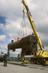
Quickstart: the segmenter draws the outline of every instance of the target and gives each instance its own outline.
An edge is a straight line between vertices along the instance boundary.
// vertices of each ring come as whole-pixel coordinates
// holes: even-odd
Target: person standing
[[[7,54],[4,54],[4,60],[3,58],[4,66],[7,66]]]

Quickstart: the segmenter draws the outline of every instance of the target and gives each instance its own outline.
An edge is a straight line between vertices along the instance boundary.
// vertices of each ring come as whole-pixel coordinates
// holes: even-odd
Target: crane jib
[[[40,38],[38,33],[37,32],[35,28],[35,23],[33,19],[30,11],[27,5],[26,5],[24,0],[22,0],[22,2],[25,7],[27,11],[27,15],[29,20],[34,33],[34,34],[36,37],[41,50],[44,48],[44,47]]]

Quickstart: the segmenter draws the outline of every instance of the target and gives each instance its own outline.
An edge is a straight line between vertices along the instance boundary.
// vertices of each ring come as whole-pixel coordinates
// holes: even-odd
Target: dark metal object
[[[27,55],[28,54],[29,55],[33,53],[36,53],[37,51],[37,40],[35,36],[33,35],[29,35],[25,37],[20,40],[19,40],[16,42],[12,42],[8,44],[8,51],[11,50],[15,51],[16,48],[22,48],[22,53],[23,55]],[[9,55],[9,52],[8,53]]]

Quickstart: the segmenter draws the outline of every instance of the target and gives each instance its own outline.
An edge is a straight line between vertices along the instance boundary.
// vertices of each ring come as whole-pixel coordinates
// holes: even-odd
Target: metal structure
[[[8,44],[8,53],[9,55],[9,50],[11,50],[15,51],[16,47],[18,50],[18,48],[22,48],[22,55],[30,55],[34,53],[35,54],[36,54],[37,48],[37,40],[35,36],[33,35],[29,35],[25,37],[20,40],[19,40],[15,42],[14,43],[12,39],[11,43]]]

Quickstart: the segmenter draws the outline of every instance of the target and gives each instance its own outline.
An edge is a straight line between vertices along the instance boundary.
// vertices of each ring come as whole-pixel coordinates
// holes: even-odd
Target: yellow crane
[[[35,57],[33,57],[34,61],[39,63],[40,61],[40,63],[46,65],[44,64],[48,64],[48,51],[44,50],[44,47],[38,33],[36,30],[35,23],[33,19],[30,11],[29,8],[25,2],[25,0],[22,0],[22,2],[26,10],[26,12],[28,19],[30,23],[35,36],[37,40],[38,44],[40,48],[41,49],[37,52]]]

